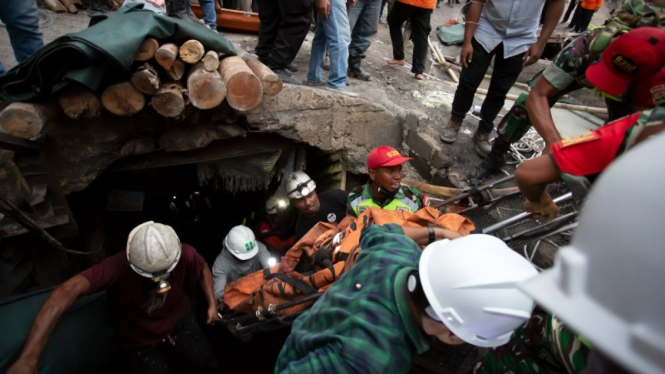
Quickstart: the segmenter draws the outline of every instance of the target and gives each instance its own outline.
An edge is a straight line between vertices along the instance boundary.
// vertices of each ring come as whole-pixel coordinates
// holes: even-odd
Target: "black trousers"
[[[393,55],[394,59],[401,60],[405,60],[404,47],[404,43],[402,33],[402,26],[406,20],[410,20],[412,31],[412,40],[414,44],[412,62],[412,72],[416,74],[420,74],[424,72],[427,55],[428,45],[427,39],[431,30],[430,21],[432,10],[413,6],[396,1],[388,16],[387,21],[389,25],[391,40],[393,47]]]
[[[170,374],[178,372],[176,367],[186,367],[186,372],[207,373],[213,373],[217,365],[217,360],[213,350],[195,319],[191,311],[180,320],[170,335],[174,343],[162,342],[147,347],[135,348],[123,348],[123,354],[134,373],[141,374]]]
[[[524,53],[505,59],[504,54],[503,42],[488,53],[475,39],[472,39],[473,51],[472,62],[468,68],[463,68],[460,75],[460,81],[456,90],[452,106],[452,113],[457,116],[463,117],[470,109],[473,103],[474,96],[487,71],[493,57],[494,57],[494,67],[487,95],[481,107],[481,120],[479,124],[479,131],[487,133],[491,132],[493,128],[493,122],[503,106],[507,94],[517,79],[522,69]]]
[[[578,1],[576,0],[571,0],[569,4],[563,19],[562,22],[563,23],[567,22],[571,15],[578,5]]]
[[[282,68],[291,63],[297,54],[308,32],[311,21],[311,0],[258,0],[260,21],[258,42],[255,49],[258,56],[264,61],[268,61],[271,68]]]
[[[594,14],[594,10],[585,9],[580,7],[580,12],[579,17],[576,22],[575,24],[574,31],[577,32],[582,32],[586,31],[591,21]]]

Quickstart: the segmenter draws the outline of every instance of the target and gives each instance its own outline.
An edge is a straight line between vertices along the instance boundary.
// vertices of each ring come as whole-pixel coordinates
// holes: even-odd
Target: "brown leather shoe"
[[[444,126],[440,135],[440,138],[442,142],[450,144],[455,142],[457,137],[458,132],[464,120],[464,116],[459,116],[452,114],[447,124]]]
[[[490,143],[490,133],[481,132],[478,128],[473,135],[472,139],[475,145],[476,152],[481,158],[485,158],[490,152],[492,147]]]

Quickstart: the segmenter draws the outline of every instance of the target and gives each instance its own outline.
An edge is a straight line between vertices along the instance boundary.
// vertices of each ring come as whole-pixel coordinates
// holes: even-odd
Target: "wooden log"
[[[215,72],[218,70],[219,66],[219,54],[215,51],[211,50],[206,53],[202,60],[204,65],[205,70],[209,71],[210,72]]]
[[[57,13],[61,13],[68,12],[67,8],[57,0],[42,0],[45,6],[50,10]]]
[[[182,96],[187,92],[179,82],[167,82],[161,84],[160,88],[156,94],[151,98],[151,105],[155,111],[157,111],[162,116],[170,118],[178,116],[184,111],[186,103],[185,98]]]
[[[416,188],[425,194],[439,196],[446,198],[451,198],[467,191],[456,188],[440,186],[435,185],[408,179],[402,179],[401,183],[408,186]],[[509,187],[505,188],[495,188],[491,189],[493,196],[501,196],[519,191],[519,187]]]
[[[255,108],[260,104],[263,96],[263,91],[261,82],[258,78],[241,58],[237,56],[231,56],[222,60],[220,64],[220,74],[227,90],[226,99],[229,105],[234,109],[241,112],[245,112]]]
[[[159,47],[159,42],[154,38],[149,37],[144,39],[144,40],[139,47],[134,60],[139,61],[145,61],[149,60],[155,56],[155,54]]]
[[[255,58],[254,58],[247,54],[243,58],[248,66],[261,82],[264,94],[272,96],[277,95],[283,89],[283,83],[277,74],[275,74],[272,70]]]
[[[134,86],[129,80],[111,85],[104,90],[102,94],[102,103],[104,107],[112,113],[119,116],[130,116],[140,111],[145,105],[145,99],[142,93],[134,87]]]
[[[0,114],[0,126],[5,133],[24,139],[34,139],[40,134],[44,127],[50,119],[57,115],[57,107],[49,104],[36,104],[30,103],[14,102],[7,106]]]
[[[189,99],[194,107],[201,109],[210,109],[220,105],[226,95],[226,88],[222,80],[220,75],[217,71],[211,72],[206,69],[203,61],[193,66],[190,70],[187,80],[187,90]]]
[[[150,64],[146,62],[143,66],[139,67],[136,72],[132,75],[131,80],[133,85],[141,92],[145,94],[154,95],[158,90],[160,86],[160,81],[159,76],[157,72]]]
[[[173,63],[170,68],[167,72],[167,74],[171,79],[176,80],[180,80],[183,76],[185,72],[185,64],[182,60],[178,59],[176,59]]]
[[[101,110],[101,104],[97,95],[86,87],[81,85],[73,85],[69,87],[59,95],[59,105],[67,116],[74,119],[81,118],[91,118],[99,115]]]
[[[193,39],[187,41],[180,47],[179,51],[179,55],[181,59],[185,62],[189,64],[194,64],[201,60],[205,53],[204,46],[198,41]]]
[[[177,60],[179,50],[178,46],[172,43],[167,43],[159,47],[155,53],[155,58],[158,64],[168,72],[173,64]]]

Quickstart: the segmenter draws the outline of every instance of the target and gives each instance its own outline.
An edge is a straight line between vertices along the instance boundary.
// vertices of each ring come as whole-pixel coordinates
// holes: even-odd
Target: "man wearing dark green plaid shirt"
[[[465,342],[441,322],[444,318],[451,320],[441,311],[455,309],[454,305],[447,304],[442,308],[439,302],[427,306],[430,295],[424,296],[430,289],[424,284],[414,289],[415,275],[420,270],[421,277],[431,266],[419,264],[423,251],[418,247],[439,239],[453,239],[459,237],[458,233],[440,228],[421,228],[401,227],[395,224],[388,224],[384,226],[372,225],[364,229],[360,241],[362,249],[354,267],[337,280],[313,306],[294,321],[291,334],[283,346],[274,373],[332,373],[408,373],[414,353],[422,353],[429,349],[427,335],[435,336],[446,344],[460,344]],[[443,262],[454,263],[455,259],[449,260],[430,256],[441,248],[430,250],[429,246],[423,255],[424,263],[436,264],[435,269]],[[508,336],[521,322],[508,327]],[[469,243],[468,238],[462,238],[459,244]],[[433,244],[453,246],[442,241]],[[531,303],[523,313],[530,314]],[[434,291],[434,298],[440,297],[438,291]],[[492,325],[493,321],[484,321],[486,325]],[[479,239],[482,235],[472,235]],[[527,261],[520,257],[517,261]]]

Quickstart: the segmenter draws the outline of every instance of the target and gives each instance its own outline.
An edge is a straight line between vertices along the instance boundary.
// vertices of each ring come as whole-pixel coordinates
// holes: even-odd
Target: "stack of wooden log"
[[[202,110],[215,108],[225,100],[230,108],[240,113],[254,109],[260,104],[264,95],[277,95],[283,87],[281,79],[270,69],[256,59],[248,55],[238,56],[227,56],[212,50],[206,51],[202,43],[196,40],[189,40],[179,45],[170,42],[162,43],[153,38],[145,38],[135,57],[135,70],[127,80],[113,83],[98,93],[79,85],[69,87],[58,96],[59,106],[66,115],[75,119],[99,116],[103,108],[116,116],[131,116],[142,110],[147,104],[159,115],[170,118],[183,117],[187,106]],[[12,103],[0,113],[0,128],[5,132],[24,139],[32,139],[38,136],[47,121],[59,112],[55,104]]]
[[[89,1],[85,0],[38,0],[39,5],[54,12],[59,13],[65,13],[65,12],[74,14],[79,12],[78,11],[87,7]],[[117,8],[118,5],[112,0],[104,0],[103,2],[106,7],[111,10]]]

